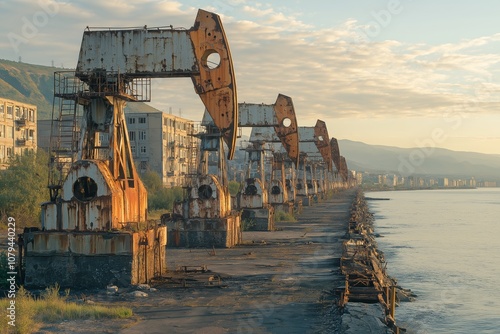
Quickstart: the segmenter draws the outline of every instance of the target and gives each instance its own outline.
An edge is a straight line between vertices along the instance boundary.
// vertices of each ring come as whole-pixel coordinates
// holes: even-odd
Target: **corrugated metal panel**
[[[274,109],[274,105],[264,104],[260,104],[240,103],[238,106],[238,110],[239,114],[238,119],[238,127],[261,127],[274,126],[278,125],[278,121],[276,117]]]
[[[280,142],[280,141],[273,127],[253,127],[250,136],[249,141],[252,142],[262,141],[267,143],[271,143]]]
[[[157,29],[152,30],[142,29],[130,30],[84,31],[76,73],[78,77],[90,75],[97,69],[140,77],[183,76],[190,76],[198,71],[198,65],[190,38],[189,31],[185,30]]]
[[[314,142],[314,127],[309,127],[311,126],[305,127],[306,126],[302,126],[298,128],[299,135],[299,139],[301,143],[304,142]]]

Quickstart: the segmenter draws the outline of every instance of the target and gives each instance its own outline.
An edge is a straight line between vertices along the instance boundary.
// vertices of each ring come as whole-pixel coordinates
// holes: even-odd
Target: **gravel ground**
[[[342,237],[346,232],[350,206],[354,196],[354,189],[334,194],[332,199],[305,208],[297,222],[277,222],[278,231],[268,232],[243,232],[243,244],[231,249],[167,249],[167,266],[169,270],[167,276],[150,284],[157,291],[146,291],[148,297],[132,297],[130,288],[119,290],[117,294],[108,295],[104,292],[87,292],[84,297],[95,302],[130,306],[134,311],[134,318],[125,320],[98,320],[70,321],[57,324],[49,324],[42,328],[41,333],[120,333],[124,334],[157,333],[340,333],[340,316],[335,304],[334,289],[343,285],[344,277],[339,274],[339,259],[341,255]],[[208,268],[205,272],[175,273],[178,266],[188,266],[192,269]]]

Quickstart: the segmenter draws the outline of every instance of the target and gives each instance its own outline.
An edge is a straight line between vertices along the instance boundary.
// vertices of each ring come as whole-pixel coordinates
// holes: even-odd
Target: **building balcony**
[[[19,138],[17,139],[16,140],[16,146],[21,147],[26,146],[26,139],[24,138]]]
[[[26,119],[24,118],[20,119],[15,120],[16,127],[20,128],[21,127],[26,127]]]

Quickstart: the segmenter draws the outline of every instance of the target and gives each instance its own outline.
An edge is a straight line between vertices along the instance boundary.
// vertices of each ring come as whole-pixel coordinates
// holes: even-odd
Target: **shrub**
[[[231,196],[236,196],[240,188],[240,183],[236,181],[230,181],[228,186],[229,190]]]
[[[275,214],[275,221],[278,222],[284,221],[295,222],[297,221],[295,217],[292,214],[286,213],[283,211],[276,211]]]

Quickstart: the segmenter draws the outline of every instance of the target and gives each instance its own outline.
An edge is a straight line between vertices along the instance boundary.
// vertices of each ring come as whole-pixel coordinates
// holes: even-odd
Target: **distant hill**
[[[71,70],[61,68],[37,65],[28,64],[0,59],[0,96],[5,98],[35,105],[37,106],[39,120],[50,119],[52,112],[54,81],[54,72]],[[141,102],[136,102],[132,103],[127,103],[126,112],[154,112],[159,110]]]
[[[49,119],[52,111],[53,91],[53,72],[64,70],[59,68],[21,63],[0,59],[0,96],[5,98],[35,105],[37,106],[38,114],[38,119]]]
[[[500,155],[494,155],[471,152],[465,152],[455,151],[439,148],[432,149],[406,148],[401,148],[389,146],[375,145],[370,145],[360,142],[345,140],[339,140],[340,153],[346,158],[349,168],[353,170],[364,171],[379,173],[410,174],[459,177],[472,177],[489,179],[494,180],[500,180]],[[415,163],[411,163],[410,156],[414,158]]]

